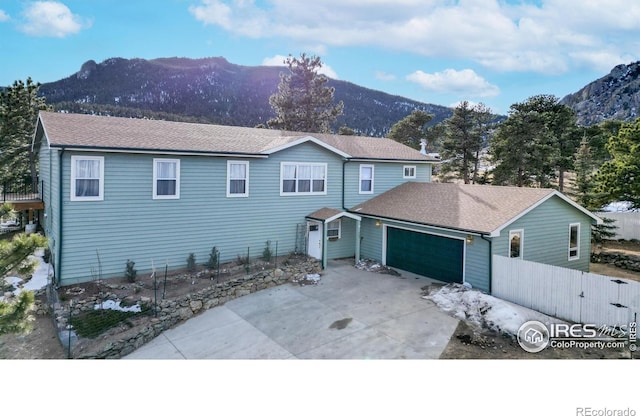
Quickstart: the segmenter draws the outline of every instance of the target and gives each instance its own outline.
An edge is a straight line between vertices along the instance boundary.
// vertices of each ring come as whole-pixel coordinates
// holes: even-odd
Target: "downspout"
[[[492,252],[492,242],[494,242],[490,239],[485,238],[485,234],[480,234],[481,238],[489,243],[489,294],[493,293],[492,292],[492,280],[493,276],[492,257],[493,253]]]
[[[58,203],[59,207],[59,211],[58,238],[57,244],[58,250],[58,255],[56,261],[56,278],[58,285],[60,282],[60,277],[62,260],[63,244],[62,245],[63,239],[63,181],[63,156],[66,148],[61,148],[59,160],[58,178],[59,182],[58,184],[59,188],[59,199]]]
[[[356,237],[355,260],[356,265],[360,261],[361,239],[362,241],[361,232],[361,225],[360,221],[356,221]],[[344,159],[342,167],[342,208],[345,212],[348,210],[345,205],[345,178],[346,164],[352,160]]]
[[[346,211],[347,209],[345,206],[345,166],[349,161],[350,160],[346,159],[343,161],[342,170],[342,209]]]

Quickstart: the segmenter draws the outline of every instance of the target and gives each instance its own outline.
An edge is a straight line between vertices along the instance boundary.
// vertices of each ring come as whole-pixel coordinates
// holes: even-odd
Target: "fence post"
[[[68,335],[68,343],[67,358],[70,359],[72,358],[71,351],[71,332],[72,326],[71,322],[72,312],[72,306],[73,302],[72,298],[69,302],[69,313],[67,325]]]
[[[164,282],[162,298],[163,300],[165,299],[166,291],[167,274],[168,268],[168,259],[165,264]]]
[[[217,249],[216,248],[217,256],[216,254],[217,266],[216,281],[217,285],[219,283],[220,267],[220,251]]]

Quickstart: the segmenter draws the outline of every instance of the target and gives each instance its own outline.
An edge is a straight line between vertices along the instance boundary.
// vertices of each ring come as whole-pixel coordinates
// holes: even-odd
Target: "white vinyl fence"
[[[616,220],[616,222],[612,224],[618,227],[615,231],[616,235],[613,239],[623,239],[628,240],[635,239],[640,240],[640,212],[599,212],[597,215],[603,218],[608,218]]]
[[[589,273],[533,262],[493,255],[492,295],[519,305],[571,322],[610,326],[625,325],[640,318],[640,282]]]

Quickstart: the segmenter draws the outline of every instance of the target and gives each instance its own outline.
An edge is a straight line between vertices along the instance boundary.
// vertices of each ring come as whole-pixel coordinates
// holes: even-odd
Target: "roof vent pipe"
[[[421,139],[420,144],[421,147],[420,152],[423,155],[427,155],[426,150],[426,145],[427,143],[425,139]]]

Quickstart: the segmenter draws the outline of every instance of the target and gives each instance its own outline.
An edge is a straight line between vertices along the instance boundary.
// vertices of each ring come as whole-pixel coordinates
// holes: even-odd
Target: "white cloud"
[[[466,69],[459,71],[452,69],[447,69],[443,71],[431,74],[418,70],[411,74],[407,75],[406,79],[419,85],[426,90],[441,93],[453,93],[476,97],[492,97],[497,96],[500,92],[498,87],[490,83],[470,69]]]
[[[25,21],[21,28],[22,31],[30,35],[39,36],[64,37],[68,35],[77,33],[81,30],[92,26],[90,21],[72,13],[68,7],[62,3],[53,1],[40,1],[31,3],[24,11],[23,14]]]
[[[265,58],[264,59],[263,58],[262,65],[269,66],[286,66],[285,60],[289,57],[282,55],[274,55],[276,56]]]
[[[392,81],[396,79],[396,77],[394,74],[390,74],[383,71],[376,71],[374,75],[376,79],[383,81]]]
[[[403,0],[393,2],[382,0],[325,0],[321,2],[302,2],[298,0],[267,0],[259,2],[251,0],[201,0],[189,8],[194,17],[205,24],[216,25],[235,34],[256,37],[287,38],[302,43],[334,46],[370,46],[410,52],[430,57],[470,59],[492,69],[502,71],[524,71],[555,74],[586,66],[590,68],[611,67],[620,63],[623,57],[640,58],[636,41],[640,27],[640,3],[623,0],[610,0],[604,7],[600,2],[579,0],[524,0],[517,2],[507,2],[500,0]],[[579,59],[580,54],[600,56],[597,60]]]
[[[4,11],[0,9],[0,22],[4,22],[9,20],[10,18],[8,14]]]
[[[270,66],[288,66],[283,62],[289,57],[287,56],[280,55],[276,55],[272,57],[264,58],[261,65]],[[322,62],[322,67],[318,71],[318,73],[334,79],[339,79],[337,73],[329,66]]]

